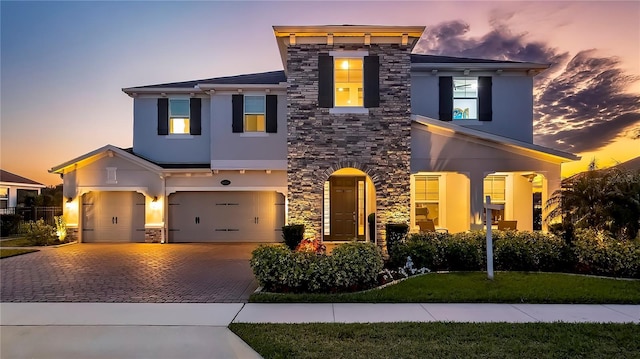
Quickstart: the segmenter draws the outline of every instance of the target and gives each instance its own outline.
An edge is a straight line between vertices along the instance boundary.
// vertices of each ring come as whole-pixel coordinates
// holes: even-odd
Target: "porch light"
[[[72,209],[73,205],[73,201],[72,197],[68,197],[66,202],[65,205],[66,209]]]
[[[151,203],[150,204],[150,208],[154,210],[159,210],[161,207],[161,205],[159,201],[158,200],[157,196],[154,196],[154,197]]]

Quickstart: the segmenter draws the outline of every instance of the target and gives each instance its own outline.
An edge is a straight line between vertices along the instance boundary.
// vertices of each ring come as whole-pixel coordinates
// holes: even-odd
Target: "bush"
[[[32,245],[36,246],[40,246],[47,245],[51,243],[57,239],[56,232],[55,228],[47,224],[41,219],[34,222],[30,221],[23,224],[22,230],[26,238]]]
[[[398,245],[405,242],[409,228],[408,224],[398,223],[388,223],[385,225],[386,235],[386,242],[387,252],[390,257],[392,256],[394,251]]]
[[[554,235],[546,234],[538,232],[531,232],[497,231],[494,236],[494,261],[496,269],[501,270],[528,271],[561,271],[565,269],[563,256],[567,253],[565,249],[566,245],[563,240]]]
[[[0,236],[4,237],[18,233],[19,227],[22,217],[18,214],[0,214]]]
[[[268,291],[281,292],[344,292],[369,288],[375,284],[383,265],[382,255],[377,247],[370,243],[357,242],[338,245],[334,249],[332,255],[320,254],[320,255],[308,252],[292,252],[282,245],[268,246],[262,246],[253,251],[250,264],[259,283]]]
[[[624,277],[640,278],[640,241],[617,240],[608,233],[603,231],[597,231],[590,229],[576,229],[573,244],[573,252],[575,256],[575,271],[579,273],[602,275],[608,275]]]
[[[282,236],[286,245],[288,246],[290,250],[295,250],[303,239],[305,230],[304,224],[297,224],[293,225],[287,225],[282,227],[283,232]]]

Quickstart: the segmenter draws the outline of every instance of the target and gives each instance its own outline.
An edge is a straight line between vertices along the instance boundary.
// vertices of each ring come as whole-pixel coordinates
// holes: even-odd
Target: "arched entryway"
[[[361,240],[375,240],[375,233],[371,237],[367,219],[369,215],[376,211],[376,196],[374,184],[369,176],[364,172],[358,169],[349,167],[340,169],[332,173],[324,183],[323,200],[322,232],[324,241],[350,241],[354,239]]]

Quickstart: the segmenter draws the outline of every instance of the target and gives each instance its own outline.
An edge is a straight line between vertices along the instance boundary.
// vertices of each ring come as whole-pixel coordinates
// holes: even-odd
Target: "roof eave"
[[[418,115],[412,114],[411,117],[414,122],[427,126],[435,126],[468,136],[478,138],[482,140],[489,141],[520,149],[550,156],[557,162],[566,162],[579,160],[581,157],[574,154],[545,147],[534,144],[521,141],[502,136],[480,131],[438,120]]]
[[[513,71],[532,71],[535,75],[551,67],[549,64],[525,63],[510,63],[506,62],[504,63],[411,63],[411,70],[424,71],[431,71],[435,70],[440,71],[462,71],[466,70],[479,71],[496,71],[500,70]]]

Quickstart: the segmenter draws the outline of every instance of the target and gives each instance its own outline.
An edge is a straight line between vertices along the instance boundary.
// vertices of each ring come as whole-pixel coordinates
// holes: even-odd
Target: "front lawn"
[[[4,240],[0,241],[0,247],[26,247],[33,246],[33,245],[27,238],[23,237],[18,237],[12,239]]]
[[[31,249],[0,249],[0,258],[5,258],[19,255],[33,252],[37,252],[39,250]]]
[[[640,330],[637,324],[606,324],[528,323],[524,324],[490,323],[471,324],[465,323],[393,323],[359,324],[250,324],[232,323],[229,328],[245,341],[264,358],[455,358],[637,358],[640,351]]]
[[[600,303],[640,304],[640,281],[620,280],[551,273],[496,272],[494,281],[488,281],[484,272],[459,272],[454,273],[438,274],[434,273],[410,278],[400,283],[378,290],[356,293],[334,294],[287,294],[255,293],[250,298],[250,302],[361,302],[374,303],[383,302],[401,303],[405,302],[432,303],[585,303],[593,304]]]

